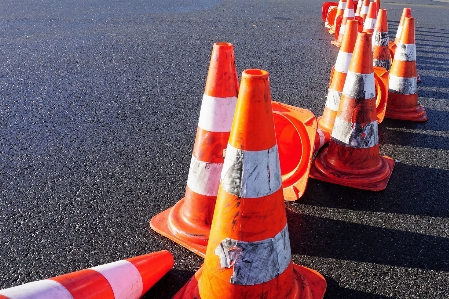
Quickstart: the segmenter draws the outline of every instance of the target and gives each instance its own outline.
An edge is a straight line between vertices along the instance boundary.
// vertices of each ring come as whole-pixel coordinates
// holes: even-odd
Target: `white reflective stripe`
[[[407,78],[400,77],[393,75],[390,72],[389,79],[389,90],[395,93],[406,94],[406,95],[411,94],[416,94],[417,92],[417,77]]]
[[[366,15],[368,13],[369,7],[370,6],[362,6],[361,11],[361,15]]]
[[[408,44],[398,43],[395,51],[394,60],[405,61],[416,61],[416,48],[415,44]]]
[[[380,46],[387,47],[389,44],[389,37],[388,32],[381,32],[375,31],[374,30],[372,39],[373,41],[373,47],[376,46]]]
[[[397,29],[396,38],[396,39],[400,39],[403,27],[403,25],[399,25]]]
[[[362,6],[363,1],[358,1],[357,8],[361,8]]]
[[[333,111],[338,111],[339,105],[340,105],[341,93],[333,89],[328,89],[328,93],[326,102],[325,106]]]
[[[376,21],[376,19],[370,18],[366,18],[364,24],[364,29],[374,29]]]
[[[341,73],[347,73],[349,68],[350,61],[352,57],[352,53],[342,52],[344,51],[339,51],[335,65],[335,71],[337,71]]]
[[[339,9],[345,9],[346,7],[346,2],[339,1],[338,8]]]
[[[108,281],[113,291],[115,299],[137,299],[141,297],[143,289],[143,284],[141,276],[138,270],[132,263],[125,260],[121,260],[115,262],[90,268],[102,274]]]
[[[314,149],[314,151],[318,151],[325,143],[325,136],[323,131],[319,128],[317,128],[317,133],[319,137],[319,142],[318,147]]]
[[[374,59],[373,62],[373,66],[377,66],[385,68],[388,72],[389,71],[391,67],[391,62],[390,60],[386,60]]]
[[[7,297],[11,299],[73,299],[73,297],[69,291],[65,287],[59,283],[53,280],[41,280],[24,284],[19,286],[13,287],[8,289],[0,290],[0,294]]]
[[[375,92],[374,75],[373,73],[367,74],[360,74],[353,72],[349,70],[346,78],[343,90],[343,94],[348,97],[355,99],[361,100],[366,99],[371,99],[375,97]]]
[[[233,97],[221,98],[208,96],[204,93],[201,108],[198,126],[203,129],[208,131],[215,132],[230,132],[232,124],[237,98]]]
[[[271,280],[283,273],[289,265],[291,261],[291,250],[288,229],[287,225],[273,238],[269,238],[262,241],[251,242],[247,242],[226,238],[217,246],[214,252],[220,259],[220,264],[222,268],[229,268],[233,267],[233,273],[231,277],[230,283],[240,285],[253,285],[263,283]]]
[[[188,178],[187,183],[188,187],[193,191],[198,194],[209,196],[217,196],[220,179],[220,175],[223,167],[223,163],[214,163],[204,162],[199,160],[192,156],[190,165]]]
[[[249,151],[237,149],[228,143],[221,178],[222,188],[229,193],[244,198],[258,198],[272,194],[280,189],[282,185],[278,150],[278,146],[276,145],[269,149],[260,151]]]
[[[354,11],[355,10],[351,9],[346,8],[344,12],[344,17],[354,18]]]
[[[373,122],[364,125],[355,123],[348,122],[344,120],[337,116],[335,120],[333,129],[332,134],[332,138],[339,141],[349,147],[358,148],[370,148],[378,144],[378,124],[377,119]]]
[[[339,32],[339,36],[340,34],[342,38],[343,36],[343,35],[346,29],[346,24],[341,24]]]

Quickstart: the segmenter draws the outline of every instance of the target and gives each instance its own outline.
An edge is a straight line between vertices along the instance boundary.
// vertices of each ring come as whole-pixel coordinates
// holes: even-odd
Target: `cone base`
[[[374,170],[370,173],[365,173],[361,174],[344,172],[339,169],[336,169],[326,162],[326,157],[328,149],[326,147],[314,161],[311,168],[310,173],[311,178],[331,183],[364,190],[375,191],[380,191],[385,189],[391,176],[394,166],[394,161],[392,158],[385,156],[380,157],[381,159],[381,164]]]
[[[326,290],[327,284],[324,277],[318,272],[312,269],[306,267],[293,264],[293,274],[294,272],[293,282],[297,284],[298,292],[289,299],[322,299]],[[202,275],[203,265],[194,275],[171,299],[201,299],[199,292],[198,283]]]
[[[426,111],[425,110],[424,106],[418,104],[416,107],[408,109],[394,109],[387,107],[386,114],[385,112],[385,117],[391,119],[405,120],[409,121],[424,122],[428,120]]]
[[[192,225],[182,220],[182,217],[175,217],[180,214],[180,210],[184,201],[184,197],[177,204],[153,217],[150,221],[150,225],[151,229],[175,242],[202,257],[206,257],[205,256],[210,229],[203,229],[202,233],[198,233],[198,228],[191,229]]]

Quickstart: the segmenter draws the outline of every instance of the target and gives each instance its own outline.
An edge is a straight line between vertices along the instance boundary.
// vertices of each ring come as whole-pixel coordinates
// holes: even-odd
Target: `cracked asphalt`
[[[203,259],[148,229],[151,217],[175,204],[184,194],[211,50],[213,42],[226,41],[234,44],[238,74],[249,67],[269,70],[272,96],[274,100],[309,109],[318,117],[323,111],[330,70],[335,61],[338,49],[330,44],[331,38],[321,22],[321,1],[305,0],[186,0],[73,1],[69,0],[2,0],[0,17],[0,288],[5,288],[163,249],[171,250],[175,258],[175,267],[143,298],[171,298],[200,267]],[[449,3],[429,0],[384,0],[381,5],[388,10],[390,37],[394,37],[403,7],[411,7],[416,21],[417,65],[423,82],[418,85],[419,100],[426,107],[429,120],[425,123],[385,120],[379,127],[381,153],[397,160],[388,188],[381,192],[362,191],[310,179],[303,198],[286,206],[294,262],[315,269],[324,275],[329,285],[325,298],[447,298],[449,290],[449,102]]]

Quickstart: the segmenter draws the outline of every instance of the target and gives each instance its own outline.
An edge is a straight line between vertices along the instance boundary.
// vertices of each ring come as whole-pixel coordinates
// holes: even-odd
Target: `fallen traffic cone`
[[[368,13],[364,21],[364,24],[363,31],[369,33],[373,33],[374,31],[375,26],[377,17],[377,3],[375,2],[371,2],[369,5]]]
[[[397,46],[390,72],[389,83],[389,93],[386,114],[387,119],[388,118],[423,122],[427,120],[427,115],[424,107],[418,103],[417,84],[416,57],[415,35],[414,18],[406,18],[405,20],[401,38]]]
[[[388,28],[387,15],[387,9],[380,9],[376,22],[375,30],[373,34],[373,65],[376,66],[382,67],[389,71],[391,66],[391,60],[390,51],[388,46],[389,42]]]
[[[354,52],[350,64],[337,116],[335,122],[329,147],[324,149],[314,160],[310,173],[311,177],[323,181],[366,190],[379,191],[386,188],[394,166],[393,158],[379,156],[378,135],[378,123],[376,117],[376,104],[372,58],[372,34],[363,32],[358,34]]]
[[[311,163],[315,146],[317,131],[317,121],[312,111],[272,101],[274,123],[278,148],[281,172],[284,199],[288,201],[294,201],[302,197],[305,191],[307,185]]]
[[[208,246],[204,264],[192,278],[173,298],[181,299],[240,299],[304,298],[317,299],[323,297],[326,286],[325,278],[315,271],[292,263],[290,243],[281,184],[280,167],[273,120],[268,72],[261,70],[245,70],[242,75],[240,91],[226,154]]]
[[[332,70],[331,78],[328,90],[327,98],[324,110],[322,116],[318,118],[318,127],[324,134],[326,142],[330,141],[330,137],[333,128],[336,115],[340,104],[340,100],[346,78],[347,73],[357,37],[357,20],[349,20],[347,24],[347,29],[344,35],[343,40],[337,58],[335,65]]]
[[[338,7],[338,2],[324,2],[322,6],[322,20],[324,23],[325,28],[326,28],[330,29],[333,25]]]
[[[363,20],[364,22],[366,18],[368,13],[370,2],[370,0],[363,0],[362,9],[361,7],[360,15]]]
[[[223,166],[224,156],[231,127],[237,96],[238,85],[234,57],[233,45],[228,43],[215,43],[213,49],[201,109],[196,138],[188,176],[185,197],[169,209],[157,215],[151,219],[150,225],[155,231],[200,255],[204,256],[208,239],[220,178],[220,174]]]
[[[355,16],[354,14],[354,10],[353,1],[351,0],[347,0],[346,7],[344,11],[343,17],[338,32],[335,37],[335,41],[330,42],[338,47],[340,47],[343,39],[343,37],[347,27],[347,22],[350,20],[354,20]]]
[[[31,282],[18,286],[6,289],[0,290],[0,299],[6,299],[97,299],[116,299],[120,298],[135,299],[140,298],[173,267],[174,262],[173,257],[169,251],[161,251],[114,262],[43,280]]]

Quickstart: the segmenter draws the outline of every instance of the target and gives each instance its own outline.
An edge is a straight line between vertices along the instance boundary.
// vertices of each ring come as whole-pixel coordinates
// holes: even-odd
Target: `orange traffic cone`
[[[357,21],[353,20],[348,20],[347,27],[337,58],[336,63],[332,70],[331,78],[328,90],[328,93],[323,115],[318,118],[318,127],[324,134],[326,142],[330,141],[330,137],[333,128],[336,115],[340,104],[340,100],[346,78],[347,73],[357,37]]]
[[[395,164],[392,158],[379,156],[378,135],[378,123],[376,117],[376,104],[372,58],[372,34],[363,32],[358,34],[354,52],[350,64],[337,116],[335,122],[329,147],[324,149],[313,162],[310,174],[312,178],[328,182],[361,189],[376,191],[385,189]]]
[[[427,115],[424,107],[418,103],[417,84],[416,57],[415,35],[414,18],[405,18],[404,25],[400,41],[397,46],[390,72],[389,83],[389,93],[387,106],[386,117],[389,118],[422,122],[427,121]]]
[[[337,11],[338,7],[338,2],[324,2],[322,5],[322,20],[324,23],[325,28],[326,28],[330,29],[333,25]]]
[[[228,43],[215,43],[213,48],[200,115],[195,143],[188,176],[185,197],[171,208],[157,215],[151,219],[150,225],[152,229],[198,254],[204,256],[208,239],[224,157],[237,99],[238,82],[234,59],[234,52],[233,45]]]
[[[380,9],[379,12],[376,23],[375,30],[373,34],[373,65],[376,66],[382,67],[389,71],[391,66],[391,60],[390,51],[388,46],[389,40],[388,30],[387,15],[387,9]]]
[[[363,0],[362,9],[361,7],[360,15],[363,20],[364,22],[366,18],[368,13],[370,2],[370,0]]]
[[[380,0],[374,0],[375,4],[376,2],[377,9],[377,13],[378,15],[381,6],[380,5]]]
[[[336,35],[336,40],[331,42],[333,44],[338,47],[340,47],[343,39],[344,34],[346,30],[348,20],[354,20],[355,15],[354,14],[354,10],[353,1],[351,0],[347,0],[346,7],[344,11],[343,18],[339,27],[339,31]]]
[[[373,33],[374,31],[375,26],[377,17],[377,3],[375,2],[371,2],[369,5],[368,13],[365,19],[364,24],[363,31],[369,33]]]
[[[245,70],[242,75],[241,86],[222,173],[220,185],[204,264],[192,278],[173,298],[178,299],[216,299],[297,298],[323,298],[327,282],[318,272],[292,263],[289,237],[282,191],[280,169],[272,111],[268,72],[261,70]]]
[[[336,22],[339,17],[342,18],[344,18],[343,17],[347,2],[347,0],[340,0],[338,4],[338,5],[335,16],[333,21],[328,23],[332,23],[330,27],[329,32],[330,34],[334,34],[336,31]]]
[[[310,168],[316,141],[317,129],[317,121],[312,111],[272,101],[272,105],[274,122],[278,147],[283,189],[284,199],[288,201],[294,201],[302,197],[307,186]]]
[[[359,0],[357,3],[356,11],[355,12],[355,16],[360,16],[362,6],[363,2],[363,0]]]
[[[43,280],[31,282],[18,286],[6,289],[0,290],[0,299],[7,299],[81,299],[115,299],[122,298],[135,299],[140,298],[173,267],[174,262],[173,257],[170,252],[164,250],[95,267]]]
[[[411,8],[404,8],[401,16],[400,20],[395,37],[394,43],[393,41],[391,41],[389,42],[390,54],[391,57],[394,57],[396,46],[396,44],[400,42],[400,38],[401,36],[404,23],[405,19],[405,18],[409,17],[408,18],[412,17],[411,12]]]

